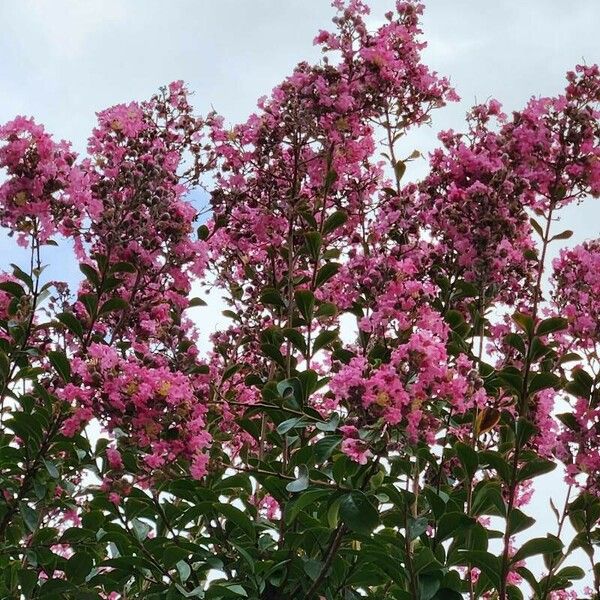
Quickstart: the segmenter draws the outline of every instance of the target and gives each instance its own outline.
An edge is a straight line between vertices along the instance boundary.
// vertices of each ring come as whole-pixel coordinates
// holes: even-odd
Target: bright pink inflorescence
[[[600,344],[600,322],[598,318],[600,311],[600,240],[593,240],[569,249],[563,250],[553,263],[554,301],[559,313],[568,320],[568,335],[563,342],[567,350],[578,352],[583,360],[582,364],[576,366],[573,372],[576,380],[589,384],[593,381],[581,368],[588,363],[593,374],[598,368],[598,352]],[[587,393],[577,386],[572,408],[575,425],[563,429],[560,438],[560,456],[568,465],[567,470],[570,481],[577,482],[595,493],[600,493],[600,408],[591,390]]]
[[[461,416],[513,397],[486,395],[474,359],[482,361],[485,335],[501,361],[516,363],[503,341],[515,327],[504,323],[482,330],[479,357],[451,348],[450,307],[471,327],[475,324],[467,305],[476,297],[482,315],[496,303],[535,314],[540,295],[531,293],[542,273],[533,235],[546,235],[530,214],[551,218],[564,205],[600,193],[599,125],[600,75],[597,66],[580,66],[569,75],[563,96],[532,99],[524,110],[507,117],[496,100],[471,109],[466,133],[442,132],[442,147],[430,156],[430,173],[420,184],[400,184],[405,163],[394,156],[394,144],[410,129],[428,121],[431,110],[457,98],[448,82],[421,63],[420,3],[400,2],[373,33],[366,26],[367,7],[360,0],[336,1],[335,32],[321,31],[315,40],[325,57],[319,66],[301,62],[244,123],[229,128],[213,113],[205,121],[193,115],[184,85],[177,81],[147,102],[124,104],[102,111],[88,144],[88,158],[80,161],[65,142],[55,143],[42,127],[21,116],[0,129],[0,165],[8,175],[0,187],[0,223],[18,234],[20,244],[44,245],[56,234],[73,239],[86,278],[74,300],[63,293],[61,311],[80,320],[82,331],[65,328],[61,346],[71,358],[72,382],[52,377],[48,389],[72,409],[62,425],[63,435],[74,436],[95,418],[112,434],[127,433],[105,452],[111,472],[125,471],[127,447],[141,451],[144,477],[182,460],[194,478],[206,475],[211,438],[207,423],[210,408],[219,414],[218,433],[235,433],[222,449],[235,459],[244,448],[257,449],[257,441],[236,422],[242,410],[263,400],[258,387],[273,379],[273,360],[289,373],[302,361],[319,376],[332,375],[327,388],[315,395],[314,405],[325,418],[337,409],[343,417],[341,450],[362,465],[374,455],[372,432],[402,432],[402,444],[437,443],[448,413]],[[569,321],[568,342],[588,353],[597,346],[600,248],[595,241],[564,252],[555,264],[555,304]],[[552,417],[554,394],[543,390],[532,399],[532,414],[540,431],[535,448],[546,457],[560,451],[580,471],[597,478],[600,466],[595,433],[599,409],[578,397],[573,410],[579,429],[563,432]],[[206,366],[198,359],[197,334],[185,315],[193,279],[210,270],[212,283],[227,290],[235,324],[213,336],[213,351]],[[199,240],[192,236],[197,212],[185,197],[204,171],[218,166],[211,216]],[[358,342],[341,347],[320,346],[321,356],[310,353],[320,335],[337,330],[343,311],[357,316]],[[389,133],[392,179],[376,153],[380,130]],[[297,326],[292,315],[304,293],[319,308]],[[292,348],[293,327],[308,334],[308,348],[299,353]],[[279,509],[264,498],[260,506],[272,515]],[[455,282],[464,280],[461,299],[455,302]],[[7,312],[8,299],[0,293],[0,308]]]
[[[191,185],[205,168],[200,162],[203,121],[193,116],[182,81],[173,83],[146,103],[121,105],[101,112],[88,147],[90,157],[80,162],[65,142],[55,143],[42,127],[21,116],[0,129],[0,138],[6,142],[0,150],[0,162],[9,176],[0,188],[0,222],[18,233],[23,246],[32,241],[37,248],[57,233],[73,239],[87,279],[81,284],[76,302],[70,304],[63,293],[59,308],[78,317],[84,331],[64,332],[71,357],[72,382],[53,384],[53,393],[72,407],[72,414],[63,423],[62,432],[69,437],[79,433],[90,420],[98,419],[112,432],[120,430],[128,435],[126,442],[144,451],[142,472],[149,474],[182,457],[190,461],[190,473],[198,479],[205,475],[210,437],[206,430],[206,379],[199,364],[194,330],[182,314],[188,306],[192,278],[204,271],[206,259],[203,243],[191,237],[197,212],[185,198]],[[124,467],[113,451],[107,453],[112,470]]]
[[[75,163],[76,155],[65,141],[55,143],[44,127],[25,117],[18,117],[0,128],[0,141],[6,142],[0,149],[0,167],[5,169],[8,177],[0,187],[0,223],[17,233],[19,244],[26,246],[33,232],[42,243],[57,233],[68,236],[73,235],[81,225],[84,211],[90,203],[89,183],[83,171]]]

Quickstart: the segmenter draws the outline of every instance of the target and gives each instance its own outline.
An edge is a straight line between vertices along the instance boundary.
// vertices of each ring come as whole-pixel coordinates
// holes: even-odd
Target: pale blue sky
[[[254,108],[256,99],[269,91],[299,60],[319,58],[311,42],[318,28],[326,28],[332,13],[327,0],[5,0],[0,3],[0,123],[18,114],[32,115],[58,136],[71,140],[77,150],[83,150],[97,111],[117,102],[147,98],[162,84],[183,78],[195,93],[193,101],[200,114],[214,107],[230,122],[242,120]],[[451,78],[463,101],[435,113],[432,127],[422,129],[406,140],[407,155],[415,148],[425,153],[435,146],[437,131],[448,128],[462,129],[464,110],[476,101],[497,97],[508,111],[521,107],[532,94],[553,95],[564,87],[564,72],[579,62],[600,62],[600,0],[429,0],[423,24],[429,46],[424,54],[427,64]],[[597,202],[589,201],[582,206],[570,208],[563,216],[562,229],[571,228],[576,232],[569,245],[600,235],[600,213]],[[562,488],[559,475],[551,475],[537,484],[541,491],[532,508],[540,520],[536,534],[554,529],[546,495]],[[221,308],[217,298],[211,299],[209,308],[195,311],[204,336],[217,326]],[[58,262],[51,271],[52,277],[72,278],[77,268],[64,259],[66,250],[51,251]],[[6,237],[0,236],[2,268],[15,256]],[[392,0],[373,0],[373,24],[392,4]],[[419,177],[426,165],[411,163],[408,176]]]

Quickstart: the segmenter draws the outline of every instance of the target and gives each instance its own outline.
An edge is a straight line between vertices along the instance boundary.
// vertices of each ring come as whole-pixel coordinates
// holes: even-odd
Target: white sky
[[[242,121],[254,108],[256,99],[277,84],[299,60],[319,58],[311,41],[319,28],[328,28],[332,11],[327,0],[3,0],[0,5],[0,124],[18,114],[33,116],[58,137],[71,140],[81,152],[95,119],[95,112],[115,103],[148,97],[161,85],[182,78],[195,93],[193,103],[200,114],[214,107],[230,122]],[[429,45],[423,56],[430,66],[449,77],[464,101],[435,113],[432,128],[424,128],[406,141],[406,155],[416,148],[425,153],[435,146],[437,131],[449,128],[461,129],[464,110],[475,102],[497,97],[508,111],[520,108],[532,94],[552,95],[564,88],[564,73],[578,62],[600,62],[600,0],[428,0],[423,26]],[[575,229],[570,245],[600,234],[599,209],[590,200],[582,206],[568,209],[560,229]],[[540,480],[538,497],[532,508],[540,520],[539,536],[554,528],[544,492],[563,488],[558,475]],[[220,308],[213,299],[210,309],[197,313],[205,334],[215,328]],[[373,24],[393,5],[393,0],[372,0]],[[1,236],[0,247],[3,262],[16,256],[5,236]],[[52,276],[70,278],[77,267],[63,265]],[[415,177],[424,172],[424,165],[410,164],[408,176]]]

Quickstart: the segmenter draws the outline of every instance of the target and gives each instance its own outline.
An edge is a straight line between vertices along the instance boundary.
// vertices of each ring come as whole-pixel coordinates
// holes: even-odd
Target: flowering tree
[[[366,29],[367,7],[359,0],[336,0],[335,30],[320,32],[315,41],[325,53],[319,65],[300,63],[245,123],[228,128],[217,114],[195,117],[182,82],[174,83],[146,102],[116,106],[100,113],[83,160],[30,119],[19,117],[0,128],[0,223],[30,254],[29,265],[14,265],[0,276],[0,563],[1,598],[328,599],[578,598],[572,583],[582,579],[586,597],[600,598],[600,395],[600,240],[563,250],[551,266],[547,250],[573,233],[555,229],[562,207],[600,194],[600,70],[582,65],[569,73],[563,95],[536,99],[508,118],[495,100],[471,109],[464,133],[443,132],[423,182],[403,183],[405,169],[419,154],[403,154],[405,134],[428,121],[433,110],[457,98],[447,80],[430,71],[420,60],[419,4],[401,1],[376,31]],[[231,325],[213,335],[210,351],[202,354],[187,310],[204,302],[188,296],[193,282],[222,291]],[[530,535],[535,478],[554,470],[565,473],[554,523],[542,523],[546,537]],[[46,247],[72,245],[83,276],[77,290],[44,276]],[[211,181],[210,219],[202,224],[187,194],[201,182]]]

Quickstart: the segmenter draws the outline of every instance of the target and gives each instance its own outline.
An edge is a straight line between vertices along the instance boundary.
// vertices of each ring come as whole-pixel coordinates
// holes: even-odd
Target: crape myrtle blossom
[[[600,239],[588,241],[571,249],[562,250],[559,257],[553,263],[554,301],[562,316],[569,320],[569,333],[575,341],[575,348],[583,350],[594,350],[600,336],[600,323],[597,316],[600,312]]]
[[[600,490],[600,439],[599,434],[600,410],[593,383],[598,371],[598,351],[600,339],[600,327],[598,318],[600,290],[600,240],[595,239],[562,251],[553,263],[554,302],[559,313],[568,320],[567,336],[563,342],[568,349],[579,353],[580,363],[574,367],[575,378],[583,382],[583,387],[572,388],[576,396],[571,402],[573,420],[565,423],[560,439],[562,457],[568,465],[567,470],[570,481],[578,481],[577,475],[583,475],[583,480],[579,479],[579,483],[596,493]]]
[[[138,447],[147,451],[142,463],[149,473],[185,456],[194,477],[205,476],[207,459],[203,453],[211,439],[206,430],[204,396],[207,387],[200,370],[193,326],[182,314],[188,306],[191,277],[202,272],[206,260],[202,242],[191,237],[196,211],[185,198],[189,183],[195,181],[204,168],[200,157],[202,121],[192,115],[184,85],[177,81],[147,102],[120,105],[101,112],[88,146],[90,157],[80,161],[65,142],[57,143],[32,119],[18,118],[1,128],[0,159],[8,177],[1,187],[2,223],[17,232],[22,243],[31,243],[34,256],[54,234],[72,238],[86,278],[80,285],[76,301],[69,304],[68,295],[58,289],[57,308],[82,323],[77,329],[65,328],[65,344],[72,356],[71,382],[54,381],[49,389],[72,410],[62,418],[61,432],[68,438],[79,434],[92,419],[99,419],[110,431],[125,430]],[[12,319],[37,322],[26,302],[22,318],[17,307],[5,306]],[[44,351],[44,341],[28,340]],[[184,167],[187,152],[193,157]]]
[[[145,464],[152,469],[159,469],[182,455],[191,458],[193,474],[200,477],[206,473],[202,451],[209,445],[210,436],[206,431],[205,413],[207,409],[198,396],[206,386],[195,384],[196,377],[170,370],[167,366],[145,365],[133,357],[123,360],[113,348],[102,344],[91,344],[88,349],[86,362],[74,357],[72,367],[75,382],[82,382],[63,391],[68,399],[74,394],[79,405],[85,407],[77,410],[75,417],[80,419],[83,414],[100,416],[110,431],[126,426],[133,443],[150,450],[144,458]],[[106,452],[112,468],[120,463],[115,452]],[[64,434],[75,432],[69,429]]]
[[[486,398],[480,382],[470,380],[472,365],[463,356],[459,367],[451,367],[444,342],[429,331],[404,332],[408,338],[405,343],[399,342],[391,352],[389,358],[377,366],[371,366],[365,356],[355,356],[335,374],[330,383],[330,389],[338,401],[348,412],[353,422],[370,428],[380,419],[388,427],[401,430],[408,444],[413,444],[420,440],[432,445],[441,426],[442,409],[453,408],[458,414],[476,406],[484,406]],[[366,448],[358,438],[356,427],[342,431],[347,438],[341,449],[359,463],[364,463]]]
[[[551,208],[559,208],[571,202],[581,200],[587,195],[600,196],[600,148],[598,140],[600,135],[600,71],[598,65],[578,65],[575,70],[567,73],[567,85],[563,94],[553,98],[533,98],[522,111],[514,113],[512,119],[501,129],[506,141],[506,148],[516,175],[527,181],[529,190],[527,204],[542,211]]]
[[[368,30],[364,20],[369,8],[361,2],[338,3],[334,32],[321,32],[314,41],[325,53],[321,65],[298,64],[293,74],[258,103],[259,111],[243,124],[226,129],[222,118],[210,117],[211,135],[220,166],[212,198],[213,220],[208,225],[208,248],[218,284],[229,290],[231,308],[245,324],[256,323],[256,331],[245,328],[242,368],[224,387],[219,394],[245,404],[242,373],[249,373],[248,365],[256,365],[259,332],[289,325],[289,311],[284,308],[297,293],[314,293],[316,299],[328,307],[309,326],[308,340],[314,341],[322,330],[336,328],[339,310],[348,309],[360,293],[356,277],[366,239],[360,234],[362,225],[375,221],[375,211],[382,200],[377,187],[385,185],[383,164],[375,160],[376,124],[395,128],[395,136],[428,120],[430,111],[457,97],[446,80],[429,71],[420,61],[419,21],[422,5],[397,2],[397,12],[386,14],[386,23],[374,32]],[[268,342],[279,347],[283,357],[294,351],[283,337]],[[304,251],[307,230],[314,230],[312,251]],[[327,395],[314,405],[334,407]],[[268,363],[254,370],[269,378]],[[222,357],[225,364],[233,362],[229,355]],[[292,356],[289,364],[295,364],[299,357]],[[291,268],[298,283],[290,280]],[[237,414],[224,408],[223,415]],[[373,270],[382,270],[373,260]],[[261,313],[270,315],[267,323]],[[385,273],[393,272],[394,264]]]
[[[92,200],[87,175],[76,162],[76,156],[66,141],[55,142],[42,125],[36,124],[32,119],[20,116],[0,127],[0,140],[3,144],[0,150],[0,167],[6,171],[7,178],[0,186],[0,223],[17,233],[18,244],[28,246],[33,232],[42,244],[57,233],[71,237],[80,227],[86,210],[96,217],[101,207]]]
[[[506,120],[498,102],[493,100],[486,104],[474,107],[468,116],[469,130],[464,134],[447,131],[439,135],[443,147],[432,152],[430,163],[430,173],[420,185],[414,200],[420,220],[432,237],[439,270],[447,276],[453,273],[462,273],[466,281],[473,284],[479,295],[513,303],[523,288],[530,284],[533,272],[534,242],[524,200],[528,187],[527,181],[515,173],[505,148],[506,141],[499,129]]]
[[[465,130],[441,132],[424,180],[405,184],[403,175],[422,154],[405,147],[404,137],[456,96],[448,81],[421,63],[420,3],[399,1],[374,31],[367,27],[369,8],[360,0],[335,0],[334,28],[318,33],[319,63],[302,62],[263,99],[245,122],[231,126],[214,111],[204,118],[194,115],[184,83],[175,81],[147,101],[123,103],[100,112],[83,158],[30,119],[19,117],[0,128],[0,224],[31,252],[29,265],[0,273],[0,564],[1,597],[141,597],[356,598],[518,598],[529,586],[535,599],[568,598],[567,589],[579,578],[594,586],[588,596],[600,599],[600,574],[595,556],[600,514],[598,314],[600,245],[597,239],[561,252],[547,278],[549,246],[571,235],[555,231],[560,208],[599,193],[599,72],[596,66],[576,66],[561,96],[532,99],[523,110],[506,115],[496,99],[470,109]],[[533,539],[529,503],[544,488],[533,479],[564,466],[567,492],[546,537]],[[211,333],[205,355],[188,309],[204,302],[189,295],[195,285],[222,294],[228,325]],[[83,277],[76,288],[43,278],[45,245],[66,242],[74,247]],[[210,187],[210,218],[203,224],[187,195],[198,184]],[[589,572],[571,563],[574,548],[591,558]],[[567,521],[577,531],[572,543],[562,543]],[[543,554],[543,572],[529,559]]]
[[[214,216],[209,247],[223,283],[232,287],[242,278],[249,292],[276,285],[288,268],[284,255],[290,246],[297,247],[303,243],[305,228],[318,229],[325,247],[343,249],[354,235],[359,222],[370,209],[371,198],[383,174],[380,165],[372,160],[375,147],[373,123],[392,117],[406,129],[427,119],[429,111],[454,97],[446,80],[439,78],[419,62],[419,54],[422,44],[417,41],[419,5],[398,3],[398,15],[388,15],[388,22],[374,33],[368,31],[364,22],[368,9],[360,2],[338,5],[337,32],[321,33],[316,40],[327,56],[319,67],[301,63],[290,77],[274,89],[270,98],[259,101],[259,111],[244,124],[226,130],[221,119],[213,118],[212,136],[216,154],[222,163],[212,203]],[[334,233],[324,230],[325,221],[336,211],[344,211],[345,225]],[[297,256],[294,265],[295,270],[309,274],[313,269],[304,256]],[[337,63],[326,59],[329,53],[340,59]],[[393,106],[390,98],[398,98]]]

